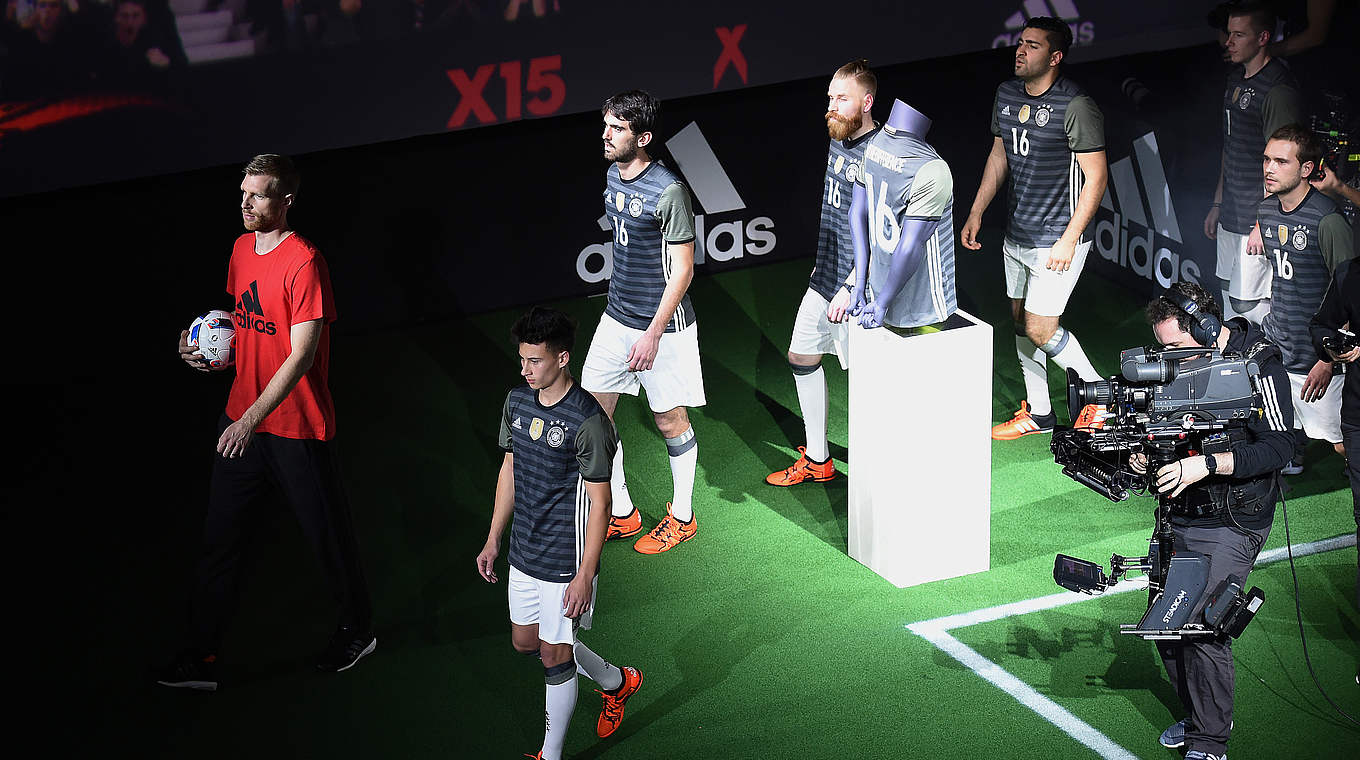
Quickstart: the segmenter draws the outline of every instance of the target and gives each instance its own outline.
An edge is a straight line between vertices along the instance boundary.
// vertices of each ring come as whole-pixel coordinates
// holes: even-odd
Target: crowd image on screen
[[[143,92],[169,95],[185,83],[186,69],[219,61],[278,54],[304,54],[319,48],[395,40],[433,32],[442,33],[473,25],[519,23],[552,18],[561,12],[560,0],[5,0],[5,17],[0,27],[0,101],[29,101],[94,92]]]

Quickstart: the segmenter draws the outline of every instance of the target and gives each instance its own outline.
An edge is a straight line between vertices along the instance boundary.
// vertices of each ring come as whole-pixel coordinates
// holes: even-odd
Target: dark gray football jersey
[[[865,147],[877,132],[877,128],[852,141],[831,140],[828,152],[820,213],[820,222],[815,265],[808,284],[810,288],[829,301],[844,284],[854,266],[854,251],[849,226],[849,207]]]
[[[1245,67],[1237,66],[1229,76],[1221,109],[1224,140],[1223,157],[1223,192],[1219,223],[1227,230],[1239,234],[1247,234],[1255,222],[1257,207],[1264,195],[1263,152],[1269,136],[1282,125],[1302,122],[1302,111],[1296,82],[1287,65],[1278,59],[1272,59],[1251,78],[1245,77]]]
[[[1074,212],[1085,179],[1075,154],[1102,151],[1105,144],[1102,114],[1091,98],[1077,85],[1061,75],[1048,90],[1038,95],[1028,95],[1023,80],[1016,78],[1002,83],[997,89],[993,107],[991,130],[1005,145],[1009,177],[1007,238],[1023,248],[1050,248],[1064,233]]]
[[[605,210],[613,228],[612,269],[605,312],[625,326],[645,330],[655,318],[671,275],[671,257],[666,244],[682,244],[695,241],[694,217],[688,191],[676,173],[655,160],[631,180],[622,180],[617,163],[607,169],[607,185],[604,194]],[[666,333],[682,330],[696,321],[687,292],[666,325]]]
[[[885,324],[904,328],[917,327],[944,321],[956,310],[952,212],[953,198],[952,173],[933,147],[913,135],[884,128],[867,145],[857,182],[865,187],[868,205],[871,254],[867,281],[876,298],[891,269],[905,220],[938,221],[933,233],[919,243],[924,248],[919,267],[890,303],[884,317]]]
[[[1286,369],[1292,373],[1308,373],[1319,359],[1310,337],[1309,323],[1321,304],[1334,270],[1353,256],[1350,228],[1334,202],[1318,191],[1310,189],[1304,200],[1293,211],[1285,212],[1278,196],[1269,196],[1258,204],[1258,215],[1264,248],[1274,267],[1269,314],[1263,319],[1262,326],[1268,338],[1280,348]]]
[[[584,553],[586,525],[590,507],[585,482],[608,482],[612,473],[612,461],[619,442],[614,427],[596,399],[574,382],[564,397],[550,407],[540,404],[537,391],[523,384],[510,391],[503,407],[499,439],[500,448],[513,454],[514,492],[514,512],[509,549],[509,563],[532,577],[551,582],[568,582],[574,577]]]

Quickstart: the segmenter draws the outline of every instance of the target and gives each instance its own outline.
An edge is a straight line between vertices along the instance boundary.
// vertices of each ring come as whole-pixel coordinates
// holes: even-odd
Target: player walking
[[[1015,78],[1002,83],[996,91],[991,126],[994,140],[972,208],[960,234],[961,245],[973,251],[982,248],[977,239],[983,213],[1009,176],[1009,219],[1002,249],[1008,295],[1011,299],[1018,354],[1027,397],[1012,419],[992,428],[992,439],[1009,440],[1032,434],[1051,432],[1056,422],[1048,393],[1047,359],[1064,369],[1072,368],[1087,382],[1100,379],[1073,333],[1060,325],[1060,319],[1082,270],[1092,242],[1084,235],[1104,192],[1107,176],[1102,113],[1091,98],[1059,70],[1073,39],[1069,27],[1057,18],[1035,17],[1027,21],[1015,54]],[[1086,409],[1076,425],[1088,424]]]
[[[876,77],[863,58],[846,64],[836,71],[828,88],[827,126],[831,141],[827,156],[815,265],[796,315],[788,355],[806,431],[806,445],[797,447],[801,455],[792,466],[767,476],[766,481],[775,486],[789,486],[806,481],[829,481],[836,475],[827,440],[827,385],[821,361],[823,355],[835,352],[842,368],[848,368],[848,337],[845,316],[854,283],[850,275],[855,261],[849,226],[848,208],[866,144],[878,130],[871,116],[876,90]]]
[[[650,158],[647,151],[657,128],[659,103],[646,92],[635,90],[612,96],[602,106],[604,157],[610,161],[604,194],[605,210],[614,230],[612,269],[607,301],[583,368],[582,386],[592,393],[612,420],[620,392],[635,395],[644,388],[657,426],[666,442],[673,479],[673,497],[659,525],[635,542],[634,549],[645,554],[663,553],[698,534],[692,499],[697,460],[697,442],[686,409],[706,404],[699,358],[697,323],[687,290],[693,276],[695,227],[688,191],[676,173]],[[607,538],[622,538],[642,531],[641,517],[626,489],[621,442],[614,457],[611,483],[613,506]]]
[[[578,690],[576,674],[578,668],[601,686],[604,705],[596,724],[599,737],[611,736],[622,720],[625,701],[637,691],[644,679],[636,668],[611,666],[576,638],[576,628],[591,629],[599,563],[609,514],[611,461],[618,445],[613,425],[597,401],[573,381],[568,367],[576,327],[564,313],[536,307],[516,322],[511,332],[517,344],[525,384],[510,390],[504,403],[498,443],[505,453],[497,482],[491,527],[484,547],[476,559],[479,574],[490,584],[499,580],[493,566],[499,554],[501,536],[513,518],[509,554],[509,603],[513,645],[521,654],[541,656],[546,682],[546,719],[544,743],[536,759],[560,759]]]

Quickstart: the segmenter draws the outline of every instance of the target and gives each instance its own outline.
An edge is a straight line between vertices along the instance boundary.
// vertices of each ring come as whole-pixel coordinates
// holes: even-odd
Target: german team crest
[[[621,192],[616,192],[615,202],[616,210],[621,212],[625,205],[625,195]]]
[[[561,446],[565,439],[565,428],[558,425],[554,425],[549,427],[547,432],[546,441],[550,447],[557,448]]]
[[[1043,127],[1049,122],[1051,115],[1051,107],[1045,105],[1039,107],[1034,115],[1036,127]]]
[[[1282,246],[1289,239],[1289,232],[1286,225],[1282,224],[1278,226],[1278,238]]]
[[[628,208],[630,215],[635,218],[639,217],[642,213],[643,209],[643,202],[640,196],[634,196],[629,200]]]
[[[529,428],[529,434],[532,440],[537,440],[543,435],[544,422],[542,419],[535,417],[532,421]]]
[[[1241,96],[1237,99],[1239,110],[1245,110],[1249,107],[1254,90],[1249,87],[1241,92]]]
[[[1021,124],[1025,123],[1028,121],[1030,114],[1030,108],[1028,104],[1024,104],[1019,110],[1018,115],[1018,119]]]
[[[857,181],[858,175],[860,172],[860,166],[858,162],[852,161],[845,167],[845,176],[847,181],[853,184]]]
[[[1306,228],[1301,227],[1295,230],[1290,242],[1296,250],[1302,251],[1307,247],[1308,239]]]

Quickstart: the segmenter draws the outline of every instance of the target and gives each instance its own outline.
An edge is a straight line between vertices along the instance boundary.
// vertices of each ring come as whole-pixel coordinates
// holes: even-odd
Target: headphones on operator
[[[1173,289],[1168,289],[1161,297],[1170,302],[1190,316],[1191,324],[1188,332],[1201,346],[1212,347],[1217,340],[1222,328],[1222,321],[1211,313],[1201,309],[1200,305],[1191,298]]]

